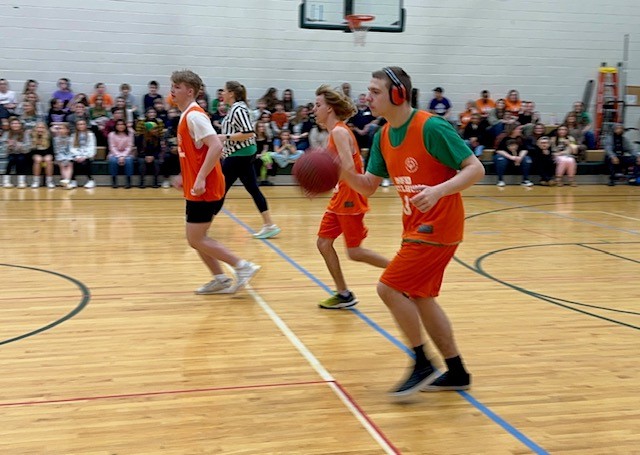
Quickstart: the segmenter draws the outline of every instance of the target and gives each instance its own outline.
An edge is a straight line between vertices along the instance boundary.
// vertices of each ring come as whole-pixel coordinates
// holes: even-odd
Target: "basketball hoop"
[[[351,15],[347,15],[345,18],[348,24],[350,30],[354,36],[354,45],[358,46],[364,46],[365,44],[367,31],[370,29],[367,23],[374,20],[375,16],[371,15],[359,14],[353,14]]]

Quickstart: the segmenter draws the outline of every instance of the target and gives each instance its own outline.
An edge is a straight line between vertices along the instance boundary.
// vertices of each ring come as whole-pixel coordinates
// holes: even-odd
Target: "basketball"
[[[294,178],[305,191],[313,195],[327,192],[333,189],[338,182],[340,174],[340,168],[337,161],[331,153],[324,149],[319,149],[315,150],[309,150],[296,161],[292,169],[292,173]]]

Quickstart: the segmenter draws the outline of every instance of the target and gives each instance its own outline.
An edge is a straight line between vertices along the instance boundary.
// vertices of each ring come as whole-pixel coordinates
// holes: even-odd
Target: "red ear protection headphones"
[[[407,98],[406,88],[398,78],[394,72],[388,67],[386,67],[382,70],[390,77],[392,84],[389,90],[390,98],[392,105],[401,105]]]

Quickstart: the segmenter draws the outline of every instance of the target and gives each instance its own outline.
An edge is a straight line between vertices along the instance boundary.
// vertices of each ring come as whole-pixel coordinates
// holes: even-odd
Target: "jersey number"
[[[403,213],[408,216],[410,216],[412,213],[412,206],[410,202],[409,196],[405,195],[403,199]]]

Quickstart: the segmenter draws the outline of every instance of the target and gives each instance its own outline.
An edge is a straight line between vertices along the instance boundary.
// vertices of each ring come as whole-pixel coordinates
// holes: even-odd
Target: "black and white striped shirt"
[[[242,101],[236,101],[222,121],[222,134],[249,133],[253,133],[254,131],[250,116],[249,110],[246,104]],[[256,144],[255,136],[242,141],[225,140],[223,155],[226,157],[241,149],[249,147]]]

